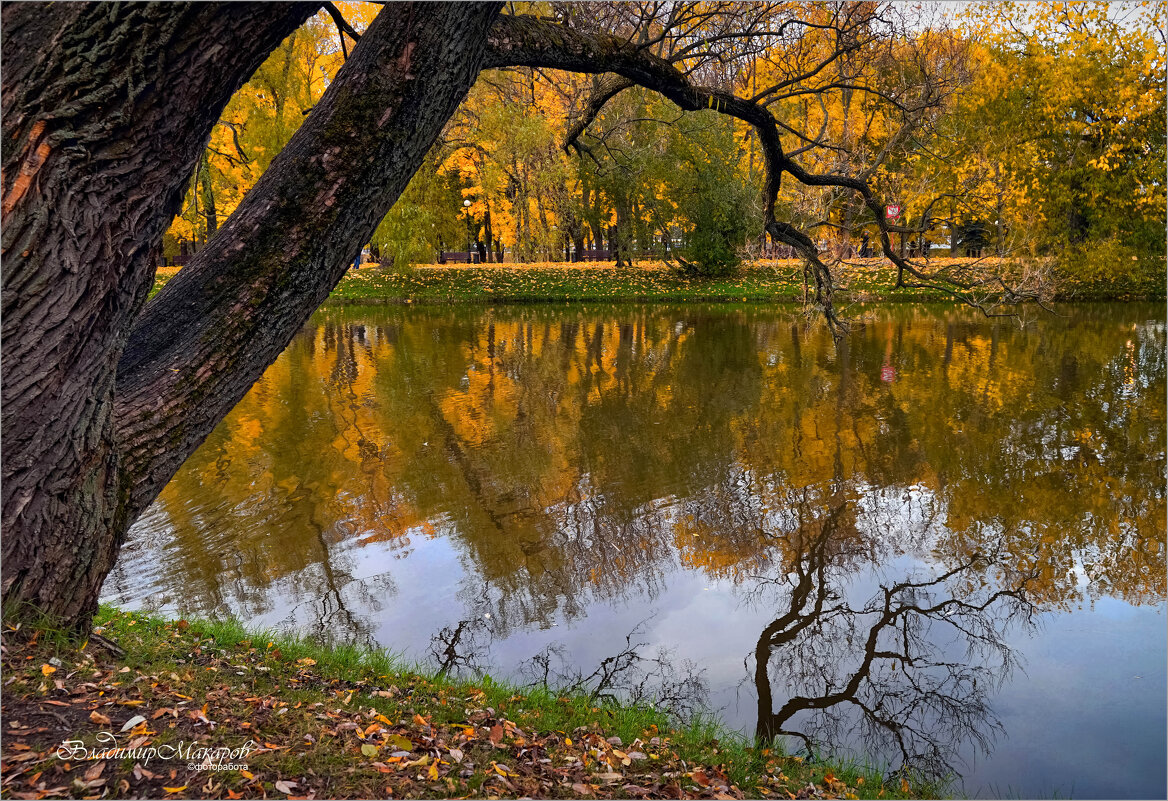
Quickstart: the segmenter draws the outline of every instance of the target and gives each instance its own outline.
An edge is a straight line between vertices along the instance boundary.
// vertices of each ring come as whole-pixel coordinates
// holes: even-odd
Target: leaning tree
[[[482,69],[524,66],[604,75],[589,109],[597,109],[622,86],[636,84],[661,93],[683,109],[716,109],[753,125],[766,159],[764,227],[802,254],[819,287],[818,300],[831,322],[831,275],[810,236],[775,215],[775,198],[784,174],[809,187],[829,186],[853,193],[870,209],[880,229],[881,244],[902,282],[931,280],[918,266],[893,252],[882,206],[864,174],[810,173],[782,148],[782,126],[768,107],[768,96],[742,97],[711,71],[707,44],[763,41],[788,31],[791,3],[768,6],[782,12],[776,25],[756,24],[749,37],[733,36],[733,23],[683,26],[692,40],[653,32],[678,21],[678,9],[710,7],[731,19],[739,4],[627,4],[612,8],[635,11],[639,24],[606,30],[568,5],[549,17],[502,14],[502,3],[392,3],[379,13],[300,129],[202,251],[150,303],[146,302],[165,229],[180,207],[184,188],[229,97],[285,37],[323,6],[319,3],[118,3],[7,3],[3,5],[2,164],[3,349],[2,584],[5,613],[30,608],[77,628],[87,627],[125,532],[184,461],[255,382],[340,279],[355,254],[396,200]],[[854,16],[878,14],[879,6],[842,4],[836,47],[824,56],[829,64],[855,47]]]

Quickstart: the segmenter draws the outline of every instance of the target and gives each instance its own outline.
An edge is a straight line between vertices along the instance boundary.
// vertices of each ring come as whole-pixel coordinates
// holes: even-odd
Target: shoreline
[[[6,623],[4,639],[5,797],[21,797],[21,790],[78,797],[112,790],[117,797],[207,798],[314,797],[759,798],[939,798],[945,787],[858,766],[784,755],[779,747],[759,749],[744,735],[728,731],[708,715],[680,724],[659,710],[482,678],[455,679],[430,668],[407,665],[386,652],[349,645],[328,646],[285,635],[246,630],[237,623],[175,621],[102,607],[94,630],[126,651],[116,656],[94,640],[80,643],[56,631]],[[192,753],[205,759],[201,766],[183,761]]]
[[[419,305],[533,303],[804,303],[803,271],[792,262],[765,263],[745,268],[734,276],[718,278],[690,278],[681,275],[659,262],[646,262],[631,268],[617,268],[609,263],[559,264],[494,264],[467,266],[420,265],[403,272],[386,271],[372,264],[348,272],[324,302],[331,305]],[[842,270],[835,293],[836,303],[879,302],[961,302],[950,295],[933,289],[894,289],[891,271],[877,259]],[[1165,300],[1165,288],[1136,283],[1073,283],[1066,280],[1052,298],[1056,302],[1121,302]],[[178,271],[173,268],[157,272],[152,296]]]

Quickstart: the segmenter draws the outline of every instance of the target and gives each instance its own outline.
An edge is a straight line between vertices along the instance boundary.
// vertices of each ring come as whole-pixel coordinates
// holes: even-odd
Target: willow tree
[[[87,627],[125,532],[184,461],[255,382],[326,296],[394,203],[482,69],[518,65],[614,76],[659,92],[685,110],[714,108],[752,125],[765,155],[764,228],[799,250],[813,271],[830,321],[830,275],[809,235],[774,215],[774,200],[784,174],[807,186],[832,186],[857,194],[878,220],[884,252],[905,276],[919,269],[892,252],[882,206],[863,175],[809,173],[785,151],[766,97],[740,97],[730,88],[700,84],[719,75],[657,52],[652,20],[676,21],[680,9],[691,8],[735,43],[733,16],[723,25],[715,13],[744,14],[737,4],[632,4],[652,35],[613,35],[570,6],[549,17],[501,15],[501,3],[392,3],[378,14],[306,120],[198,256],[146,304],[165,227],[180,209],[182,193],[229,98],[277,45],[322,6],[317,3],[9,4],[3,6],[2,166],[3,346],[3,599],[6,610],[31,607],[76,628]],[[876,6],[864,3],[835,20],[839,52],[851,49]],[[796,17],[790,4],[772,4],[780,21],[758,25],[759,36],[781,34]]]

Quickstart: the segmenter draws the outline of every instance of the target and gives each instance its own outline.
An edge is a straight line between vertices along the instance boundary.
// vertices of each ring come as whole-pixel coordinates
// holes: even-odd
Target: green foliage
[[[584,182],[597,188],[615,209],[617,224],[641,252],[675,249],[683,272],[691,276],[715,277],[732,275],[740,263],[737,252],[751,233],[757,232],[757,217],[750,208],[757,191],[742,170],[740,141],[733,120],[714,111],[682,113],[670,102],[645,91],[628,91],[612,101],[585,142],[592,156],[579,160]],[[672,246],[660,240],[674,240]]]
[[[1070,245],[1058,251],[1055,266],[1064,297],[1080,299],[1110,299],[1136,297],[1161,297],[1165,291],[1165,269],[1162,240],[1156,249],[1128,238],[1113,235],[1100,240]]]
[[[975,220],[953,225],[953,245],[958,254],[967,254],[985,249],[991,243],[990,228],[984,222]]]
[[[1107,279],[1143,286],[1164,270],[1166,147],[1164,4],[971,4],[954,29],[876,42],[881,58],[855,57],[856,81],[875,90],[802,89],[769,107],[784,128],[783,143],[810,172],[859,173],[880,163],[869,179],[879,197],[904,205],[903,223],[916,225],[928,217],[933,243],[953,237],[990,253],[1044,258],[1081,285]],[[681,264],[683,276],[713,278],[734,275],[742,243],[760,232],[756,207],[762,180],[762,152],[746,125],[716,111],[684,112],[655,92],[630,87],[610,99],[566,153],[563,146],[587,87],[584,78],[519,69],[484,73],[371,241],[396,271],[432,260],[439,250],[465,250],[469,236],[507,246],[512,261],[558,261],[567,241],[619,248],[623,256],[665,258]],[[165,256],[175,257],[179,240],[204,242],[210,216],[222,224],[300,125],[342,63],[332,22],[323,11],[276,49],[226,108],[165,243]],[[869,211],[854,193],[808,188],[788,179],[779,195],[777,216],[799,225],[838,224],[840,243],[872,223]],[[944,77],[942,97],[913,136],[892,148],[902,121],[888,110],[880,93],[895,95],[930,72]],[[750,91],[736,84],[731,91],[746,97],[783,78],[784,46],[777,45],[750,64]],[[821,147],[804,147],[795,132],[811,135],[822,125],[825,138]],[[974,240],[963,220],[985,224]],[[799,48],[823,46],[812,37]]]
[[[736,168],[738,156],[733,127],[727,119],[711,111],[693,115],[699,127],[691,131],[678,131],[671,142],[672,150],[691,169],[679,171],[680,177],[676,190],[679,215],[693,228],[679,261],[686,273],[706,277],[728,276],[734,273],[740,264],[739,250],[758,225],[749,207],[753,192]]]
[[[719,277],[733,275],[741,263],[738,251],[750,234],[748,210],[741,187],[730,182],[712,182],[699,175],[698,187],[685,209],[694,228],[683,257],[678,260],[687,274],[705,277]]]
[[[462,205],[461,193],[455,178],[437,173],[435,161],[436,154],[432,153],[413,178],[405,191],[379,225],[371,239],[372,244],[380,249],[383,264],[392,264],[395,271],[408,272],[414,263],[430,263],[439,250],[465,247],[466,232],[464,220],[458,215]]]

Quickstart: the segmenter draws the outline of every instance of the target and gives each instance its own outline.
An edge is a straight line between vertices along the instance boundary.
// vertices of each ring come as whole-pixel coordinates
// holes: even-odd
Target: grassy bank
[[[419,265],[406,272],[383,271],[371,265],[348,272],[329,297],[333,303],[483,303],[572,301],[689,302],[779,302],[802,301],[805,291],[802,268],[796,260],[776,260],[745,267],[737,276],[722,278],[687,278],[660,262],[642,262],[631,268],[615,268],[611,263],[467,265]],[[838,301],[917,301],[948,300],[951,296],[935,290],[893,288],[894,272],[878,258],[838,268]],[[1164,297],[1164,286],[1110,281],[1087,282],[1068,278],[1061,280],[1062,291],[1055,295],[1060,300],[1126,300]],[[175,268],[160,269],[156,277],[155,292],[177,272]],[[938,259],[932,265],[941,268],[948,260]]]
[[[348,647],[328,647],[264,633],[246,632],[235,624],[173,622],[103,608],[96,631],[126,651],[116,656],[95,638],[83,644],[46,630],[4,628],[3,797],[293,798],[457,797],[770,798],[894,798],[934,796],[938,788],[781,755],[778,751],[761,750],[705,721],[677,728],[658,710],[604,704],[485,680],[456,681],[405,668],[385,654]],[[232,749],[206,761],[229,769],[199,771],[174,749]],[[108,752],[111,747],[135,749],[132,754]],[[80,741],[59,753],[61,742]]]

